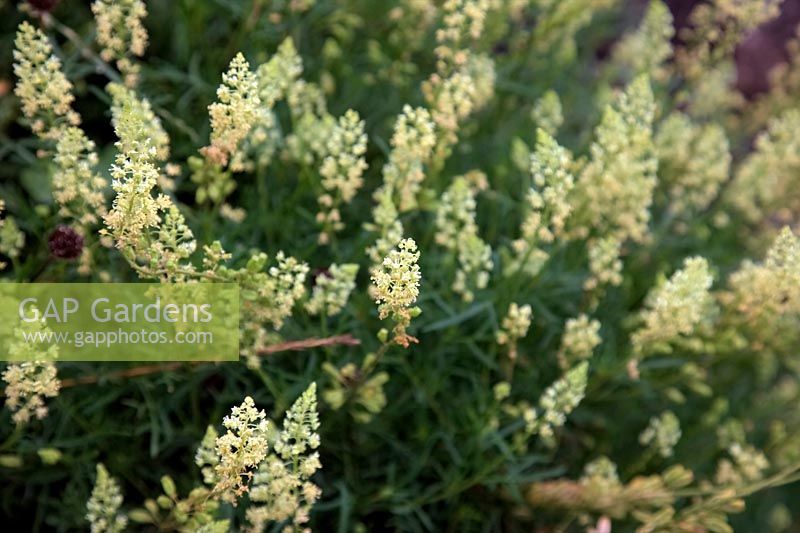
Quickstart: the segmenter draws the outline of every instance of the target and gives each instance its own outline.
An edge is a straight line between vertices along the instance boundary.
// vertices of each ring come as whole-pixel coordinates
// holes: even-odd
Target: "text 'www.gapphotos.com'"
[[[139,331],[124,331],[120,329],[116,331],[96,331],[56,332],[48,331],[22,332],[22,337],[25,342],[34,344],[63,345],[70,345],[79,348],[84,346],[105,347],[116,345],[132,344],[136,345],[147,344],[196,344],[200,345],[213,344],[213,332],[207,331],[179,331],[172,334],[161,331],[148,331],[143,329]]]

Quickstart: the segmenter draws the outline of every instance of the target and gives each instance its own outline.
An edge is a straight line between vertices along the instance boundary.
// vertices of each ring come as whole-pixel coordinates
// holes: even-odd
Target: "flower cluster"
[[[675,69],[684,79],[685,87],[678,96],[678,101],[688,108],[694,116],[702,118],[720,118],[726,113],[745,105],[741,94],[731,89],[736,77],[736,69],[734,61],[734,52],[738,44],[750,32],[779,14],[779,1],[740,0],[715,0],[706,4],[698,5],[690,14],[687,25],[677,34],[682,44],[675,49]]]
[[[193,233],[187,224],[184,217],[176,205],[170,203],[162,216],[162,222],[149,244],[148,253],[151,268],[157,268],[159,264],[163,266],[163,270],[171,273],[176,280],[180,280],[183,276],[178,272],[181,268],[181,262],[187,259],[196,249],[196,243]],[[187,267],[186,274],[192,271]]]
[[[727,138],[723,129],[715,124],[699,125],[695,123],[685,114],[675,112],[667,117],[660,125],[655,140],[659,163],[660,186],[664,187],[672,210],[677,214],[690,215],[703,210],[715,199],[723,183],[728,179],[731,160]]]
[[[346,304],[350,295],[356,286],[355,279],[359,269],[358,264],[332,264],[327,271],[318,274],[315,278],[311,296],[305,307],[308,312],[313,315],[323,314],[328,317],[334,316],[342,311]]]
[[[78,126],[81,117],[72,108],[73,101],[72,86],[61,70],[61,62],[53,53],[52,47],[44,33],[23,21],[18,30],[14,53],[14,71],[19,80],[15,92],[22,102],[22,109],[31,126],[32,131],[42,138],[55,143],[54,163],[55,169],[52,180],[54,198],[60,207],[59,212],[61,216],[75,219],[80,226],[87,227],[94,224],[105,212],[105,201],[103,191],[107,183],[94,171],[98,160],[94,144]]]
[[[155,115],[148,100],[138,97],[136,92],[118,83],[110,83],[106,89],[112,98],[111,112],[112,116],[112,125],[116,126],[123,114],[123,110],[132,115],[141,123],[141,127],[137,133],[141,143],[149,142],[155,150],[154,156],[157,161],[164,162],[169,158],[170,150],[170,140],[162,125],[159,117]]]
[[[235,504],[240,496],[246,492],[254,471],[266,457],[268,449],[268,434],[270,430],[270,424],[264,411],[256,408],[253,400],[248,395],[240,406],[233,406],[230,415],[224,418],[223,425],[227,431],[215,440],[216,463],[214,467],[214,485],[213,492],[220,500]]]
[[[125,530],[128,522],[127,517],[119,511],[123,501],[122,493],[118,482],[110,475],[103,464],[99,463],[96,466],[96,475],[95,484],[86,506],[86,519],[90,525],[90,532],[95,533],[119,533]]]
[[[257,68],[256,72],[258,83],[258,94],[263,104],[268,108],[272,108],[276,102],[286,97],[289,90],[302,74],[303,70],[302,60],[298,54],[292,40],[287,38],[279,46],[276,54]]]
[[[506,269],[514,273],[522,269],[532,276],[538,274],[548,257],[548,253],[540,248],[540,244],[549,244],[562,234],[567,220],[572,210],[568,197],[574,186],[574,179],[570,171],[572,160],[570,153],[559,145],[545,130],[539,129],[537,135],[537,144],[531,159],[531,169],[533,176],[533,185],[527,196],[528,212],[525,217],[521,229],[521,237],[514,241],[512,245],[515,256]]]
[[[589,276],[584,283],[584,289],[588,291],[596,291],[606,285],[615,286],[622,283],[622,262],[620,258],[622,244],[619,239],[612,237],[591,240],[588,244]]]
[[[794,326],[800,316],[800,239],[786,226],[781,231],[769,249],[763,262],[757,263],[746,261],[729,278],[729,289],[720,295],[721,304],[724,308],[723,319],[728,327],[738,335],[744,337],[744,342],[752,348],[768,353],[780,348],[794,345],[799,334]]]
[[[519,340],[526,336],[531,325],[532,311],[531,306],[527,304],[520,306],[516,303],[512,302],[509,306],[506,316],[502,319],[501,328],[496,334],[496,340],[499,345],[508,345],[509,349],[509,358],[514,361],[517,357],[517,344]]]
[[[431,115],[438,128],[439,144],[436,151],[437,160],[440,161],[448,155],[449,147],[456,142],[460,123],[487,102],[492,95],[495,78],[494,65],[490,58],[483,56],[468,56],[469,60],[457,70],[448,76],[444,77],[438,73],[432,74],[429,80],[423,83],[422,88],[426,101],[431,108]]]
[[[258,83],[256,75],[250,70],[250,65],[240,52],[231,61],[228,71],[222,74],[222,83],[217,90],[217,101],[209,106],[209,113],[212,131],[211,136],[211,144],[203,149],[203,153],[211,163],[225,166],[236,152],[241,141],[247,136],[257,119],[261,101],[258,95]]]
[[[620,482],[616,464],[607,457],[601,456],[585,465],[581,479],[581,483],[587,485],[591,484],[611,486],[618,486]]]
[[[728,452],[733,460],[725,459],[721,459],[718,464],[714,478],[715,484],[722,485],[740,486],[750,483],[758,481],[762,479],[765,471],[770,467],[769,462],[762,452],[751,446],[734,443],[728,448]]]
[[[423,108],[413,108],[406,105],[396,121],[391,141],[392,149],[387,162],[383,168],[383,183],[375,192],[373,196],[376,204],[373,210],[373,221],[365,225],[365,228],[378,234],[375,244],[367,249],[367,254],[374,263],[380,262],[403,237],[403,227],[399,217],[398,204],[401,211],[409,210],[417,207],[417,196],[425,176],[425,166],[431,158],[436,141],[435,126],[428,111]]]
[[[487,11],[490,5],[489,0],[447,0],[442,7],[444,13],[442,26],[436,31],[436,39],[439,44],[435,52],[440,61],[451,62],[460,65],[463,61],[464,49],[468,47],[469,41],[479,39],[483,33]]]
[[[654,353],[671,351],[670,344],[695,333],[704,325],[712,321],[716,312],[716,305],[710,290],[713,280],[707,261],[699,256],[685,259],[682,269],[676,272],[667,280],[662,282],[648,294],[645,304],[647,308],[641,313],[642,326],[633,333],[631,339],[635,354],[640,357]]]
[[[249,133],[241,142],[237,150],[233,155],[228,166],[229,170],[236,172],[252,172],[258,168],[265,168],[269,166],[284,140],[277,116],[273,110],[266,107],[263,103],[258,109],[256,116]]]
[[[330,133],[326,147],[326,154],[320,167],[320,174],[322,178],[322,186],[325,191],[318,199],[321,209],[317,216],[317,220],[323,227],[319,238],[321,243],[327,243],[334,232],[340,231],[345,225],[341,222],[340,205],[350,203],[363,184],[362,176],[367,167],[364,155],[366,151],[367,139],[364,129],[365,124],[360,118],[357,112],[349,109],[337,122]]]
[[[249,493],[250,499],[255,504],[248,508],[246,515],[253,531],[262,532],[269,521],[282,522],[291,518],[294,526],[299,528],[308,521],[310,509],[321,495],[321,489],[309,480],[321,466],[317,449],[321,442],[318,434],[319,422],[317,410],[316,386],[313,382],[287,412],[283,424],[283,428],[278,435],[273,447],[273,451],[259,466],[253,477],[252,487]]]
[[[465,65],[465,70],[471,78],[473,86],[471,107],[472,105],[472,111],[477,111],[486,107],[489,103],[494,95],[494,88],[496,80],[495,64],[492,58],[486,54],[471,54],[468,59]]]
[[[133,510],[128,515],[135,521],[147,524],[175,523],[180,531],[230,531],[231,519],[219,519],[220,501],[236,506],[243,501],[242,497],[246,492],[248,505],[245,515],[249,524],[248,531],[263,531],[268,522],[283,522],[290,518],[297,528],[307,521],[310,510],[322,492],[309,478],[321,467],[317,450],[320,444],[316,394],[316,386],[313,382],[286,413],[282,430],[278,431],[262,411],[258,410],[251,397],[246,397],[241,405],[232,407],[231,414],[222,421],[227,432],[220,437],[213,427],[209,426],[195,455],[195,462],[201,470],[204,486],[193,488],[186,498],[179,499],[175,483],[170,476],[163,476],[161,482],[164,493],[155,500],[146,500],[143,508]],[[167,516],[162,516],[162,510],[167,511]]]
[[[561,345],[558,354],[558,358],[560,366],[565,369],[582,360],[589,359],[592,355],[595,349],[602,341],[599,332],[601,326],[599,321],[589,318],[586,314],[582,314],[575,318],[571,318],[566,321],[565,328],[561,341]]]
[[[491,247],[476,234],[466,234],[459,239],[457,253],[458,267],[452,287],[455,293],[460,294],[464,302],[471,302],[474,298],[474,291],[487,288],[491,271],[494,265]]]
[[[14,57],[14,72],[19,80],[14,91],[21,102],[23,113],[28,120],[32,131],[43,138],[58,139],[63,128],[70,125],[75,126],[80,122],[80,116],[72,109],[73,97],[71,84],[61,70],[61,61],[54,53],[46,35],[41,30],[34,28],[29,22],[22,22],[19,26],[15,42]]]
[[[216,484],[219,478],[215,470],[220,461],[220,459],[216,452],[216,441],[220,435],[214,427],[209,425],[199,446],[196,451],[194,459],[195,464],[199,467],[202,475],[204,484],[212,486]]]
[[[531,166],[534,186],[542,192],[533,189],[529,195],[529,203],[535,214],[527,219],[523,227],[523,235],[535,241],[551,242],[562,233],[566,219],[570,215],[571,207],[566,201],[574,181],[568,170],[571,165],[571,157],[568,151],[563,148],[548,134],[543,130],[539,130],[537,146],[531,158]]]
[[[442,26],[437,31],[436,37],[438,45],[435,50],[437,58],[437,70],[422,84],[422,91],[431,110],[432,117],[439,129],[438,135],[437,160],[442,160],[456,141],[459,124],[474,111],[482,107],[492,97],[495,78],[494,63],[490,57],[473,53],[470,41],[477,41],[484,33],[484,24],[490,4],[489,0],[447,0],[442,7],[444,13]]]
[[[419,308],[411,306],[415,303],[419,293],[419,287],[421,275],[418,263],[420,254],[417,250],[417,246],[414,240],[409,238],[401,240],[395,249],[391,250],[381,263],[373,268],[371,278],[373,285],[373,298],[378,305],[379,319],[391,318],[395,323],[393,331],[395,342],[405,347],[411,342],[416,342],[415,338],[407,334],[406,330],[414,316],[419,314]]]
[[[49,361],[10,363],[2,374],[2,378],[6,383],[5,392],[7,408],[13,412],[12,418],[16,424],[21,425],[27,424],[33,418],[42,419],[47,416],[48,410],[44,399],[58,396],[60,388],[60,381],[57,377],[57,370],[55,364]]]
[[[674,447],[680,439],[681,435],[680,423],[676,415],[670,411],[666,411],[657,417],[652,417],[647,427],[639,436],[639,442],[644,446],[652,446],[662,457],[667,458],[672,457]]]
[[[376,190],[374,194],[375,206],[372,211],[373,221],[364,225],[365,229],[378,233],[378,237],[374,244],[366,249],[367,255],[373,263],[379,263],[385,255],[389,253],[396,244],[402,239],[404,230],[396,205],[392,197],[392,189],[384,185]]]
[[[476,204],[475,195],[477,191],[486,187],[486,176],[479,172],[473,172],[466,175],[456,177],[448,189],[442,194],[436,214],[436,242],[457,254],[458,267],[452,289],[462,296],[463,301],[470,302],[474,297],[473,290],[486,288],[493,265],[491,247],[478,236],[478,227],[476,221]]]
[[[141,0],[95,0],[91,7],[94,14],[97,26],[97,41],[102,46],[101,57],[106,61],[115,61],[117,67],[124,76],[126,85],[130,87],[135,86],[138,82],[140,68],[133,58],[143,56],[148,42],[148,34],[141,21],[148,15],[145,2]]]
[[[559,379],[547,388],[540,398],[539,407],[534,416],[528,423],[529,427],[528,432],[537,433],[546,443],[553,444],[554,430],[566,424],[566,417],[578,406],[585,396],[588,376],[588,363],[584,361],[569,370]]]
[[[269,268],[267,273],[269,278],[267,282],[262,284],[261,290],[267,291],[267,289],[272,291],[272,299],[274,308],[264,317],[271,321],[276,328],[280,327],[284,319],[291,314],[291,310],[295,303],[305,295],[305,281],[309,270],[306,264],[279,251],[276,256],[277,265]]]
[[[159,190],[160,172],[155,160],[165,149],[164,138],[158,134],[163,131],[146,102],[121,87],[113,87],[109,89],[118,95],[113,112],[113,124],[119,140],[116,144],[118,152],[110,171],[113,179],[112,188],[116,193],[111,210],[103,217],[107,228],[100,231],[102,235],[110,235],[130,265],[143,277],[177,281],[200,276],[193,265],[185,260],[197,249],[194,237],[183,216],[171,199],[162,193],[154,196],[154,192]],[[160,142],[160,151],[153,143]]]
[[[297,162],[305,166],[310,166],[315,163],[319,165],[327,154],[327,145],[329,137],[336,126],[337,120],[327,109],[327,102],[322,88],[318,84],[309,82],[303,79],[297,79],[287,86],[285,97],[292,119],[292,132],[286,137],[284,157]],[[290,60],[291,56],[286,56],[283,67],[288,68],[292,64]],[[283,73],[284,77],[293,75],[291,69],[287,72]]]
[[[242,322],[245,327],[261,328],[263,324],[270,323],[276,329],[282,327],[284,320],[291,315],[294,304],[306,294],[305,282],[309,269],[307,265],[293,257],[287,256],[281,251],[276,256],[277,264],[263,272],[268,260],[267,254],[259,253],[251,257],[243,269],[235,270],[222,266],[217,272],[223,279],[239,283],[243,291],[248,291],[244,296]]]
[[[406,105],[395,122],[393,135],[391,139],[392,150],[389,159],[383,169],[384,188],[389,190],[386,194],[392,196],[397,195],[399,210],[404,211],[414,209],[417,205],[417,195],[425,176],[425,165],[430,161],[436,141],[435,126],[429,112],[423,108],[416,108]]]
[[[283,428],[274,446],[274,451],[285,460],[290,460],[306,454],[308,450],[314,450],[319,447],[320,437],[316,432],[319,427],[319,417],[317,411],[316,384],[312,383],[308,388],[286,413],[283,424]],[[311,475],[319,467],[302,469],[307,477]],[[311,458],[316,458],[318,454],[314,452]]]
[[[791,178],[800,168],[800,144],[796,132],[800,125],[800,110],[793,109],[775,117],[769,122],[765,131],[758,135],[755,142],[755,148],[740,165],[734,177],[732,185],[726,192],[726,199],[736,210],[753,223],[777,212],[781,206],[790,212],[798,205],[791,202],[799,194],[797,182]],[[790,203],[785,205],[787,198]]]
[[[200,205],[209,204],[216,206],[222,204],[219,210],[222,210],[223,202],[236,189],[236,183],[233,178],[231,169],[222,167],[221,165],[210,163],[205,159],[197,156],[190,156],[187,160],[188,167],[191,172],[190,177],[191,181],[197,186],[195,198]]]
[[[13,260],[18,258],[22,249],[25,244],[25,234],[19,228],[14,218],[7,215],[2,219],[0,219],[0,253]],[[5,210],[5,205],[4,201],[0,200],[0,214]],[[0,271],[7,266],[4,262],[0,262]]]
[[[322,87],[315,83],[309,82],[304,79],[298,79],[288,87],[286,94],[286,101],[294,120],[305,117],[311,116],[320,119],[332,119],[327,110],[327,102]],[[309,131],[306,136],[312,135]]]
[[[547,90],[542,97],[537,100],[531,112],[531,119],[539,130],[542,130],[552,137],[554,137],[564,121],[562,105],[558,93],[552,90]]]
[[[95,171],[98,161],[94,142],[88,139],[82,129],[74,126],[61,130],[53,160],[56,166],[52,181],[54,198],[60,206],[59,214],[66,218],[74,218],[82,227],[93,225],[106,213],[104,191],[107,182]]]
[[[296,161],[305,166],[310,166],[324,158],[327,151],[327,143],[336,125],[336,118],[325,110],[324,100],[320,99],[320,106],[311,103],[316,99],[310,94],[318,92],[315,85],[300,82],[292,87],[293,90],[299,87],[314,88],[314,91],[302,91],[298,90],[291,93],[289,101],[293,112],[293,129],[291,134],[287,136],[285,154],[291,160]],[[293,102],[296,98],[297,102]]]
[[[682,74],[694,83],[709,70],[719,67],[721,63],[729,60],[736,46],[745,34],[779,14],[779,2],[770,0],[766,1],[750,0],[715,0],[707,4],[699,5],[691,11],[689,23],[681,32],[680,37],[684,45],[677,50],[676,59]]]
[[[635,79],[614,103],[605,109],[602,120],[595,133],[596,138],[590,149],[591,160],[584,169],[576,183],[571,221],[573,228],[578,235],[585,236],[593,230],[602,237],[613,236],[622,241],[629,239],[639,242],[645,239],[650,218],[650,208],[656,181],[655,173],[657,165],[652,138],[652,128],[655,106],[649,80],[645,75]]]
[[[115,240],[117,248],[123,251],[131,260],[137,257],[148,255],[148,235],[161,223],[160,212],[169,208],[172,202],[162,194],[156,197],[151,194],[157,187],[159,172],[154,163],[157,151],[150,138],[143,133],[148,131],[149,123],[141,112],[141,107],[135,104],[135,100],[125,99],[116,115],[114,127],[119,140],[116,144],[118,153],[111,168],[112,188],[116,193],[111,210],[104,217],[105,224]]]
[[[51,332],[42,321],[21,323],[15,329],[13,338],[9,341],[8,350],[9,360],[18,362],[9,363],[2,373],[2,378],[5,383],[6,407],[13,412],[12,419],[18,425],[26,425],[32,418],[41,419],[47,417],[48,411],[45,401],[58,395],[61,387],[61,382],[57,376],[57,368],[53,361],[58,357],[58,345],[41,342],[29,342],[28,337],[41,338]]]
[[[252,171],[256,168],[266,168],[284,141],[279,121],[273,109],[276,103],[291,94],[296,98],[296,87],[305,83],[299,79],[303,69],[302,61],[295,48],[291,38],[286,38],[279,47],[276,54],[256,68],[255,75],[257,86],[257,94],[260,104],[255,109],[255,115],[250,123],[249,133],[240,141],[236,151],[231,156],[228,167],[231,171],[237,172]],[[197,183],[204,183],[207,188],[214,192],[213,197],[221,196],[221,200],[211,199],[217,204],[232,191],[235,184],[228,173],[223,174],[223,170],[217,165],[211,164],[203,172],[207,182],[198,178]],[[296,142],[297,138],[295,134],[286,141]],[[214,178],[220,178],[220,183],[216,184]]]
[[[665,81],[670,73],[665,63],[673,54],[671,42],[675,33],[672,16],[668,7],[660,0],[652,0],[649,5],[640,26],[633,32],[625,36],[615,47],[613,53],[612,64],[626,70],[626,80],[642,74],[649,74],[654,81],[660,83]]]

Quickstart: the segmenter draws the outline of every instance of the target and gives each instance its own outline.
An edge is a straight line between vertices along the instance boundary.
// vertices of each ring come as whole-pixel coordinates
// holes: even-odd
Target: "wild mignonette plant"
[[[747,69],[736,49],[756,32],[787,23],[791,2],[732,0],[699,1],[687,15],[663,0],[473,0],[354,2],[310,0],[187,2],[0,2],[0,177],[0,267],[4,283],[155,282],[191,286],[228,282],[239,285],[239,362],[168,362],[156,363],[68,362],[57,346],[25,340],[50,330],[46,321],[16,326],[0,374],[4,408],[0,413],[0,507],[5,528],[15,531],[617,531],[666,532],[789,531],[797,528],[800,472],[800,204],[798,27],[762,93],[745,97],[736,89],[737,69]]]

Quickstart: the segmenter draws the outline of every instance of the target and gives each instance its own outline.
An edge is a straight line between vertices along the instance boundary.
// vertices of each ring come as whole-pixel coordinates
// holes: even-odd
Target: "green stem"
[[[365,377],[369,376],[376,367],[384,355],[388,350],[392,343],[391,341],[385,341],[379,348],[375,353],[375,357],[371,360],[369,365],[364,367],[362,370],[362,375]]]

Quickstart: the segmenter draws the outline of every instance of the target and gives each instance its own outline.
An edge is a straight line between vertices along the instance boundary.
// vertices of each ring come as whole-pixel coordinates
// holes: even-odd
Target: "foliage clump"
[[[718,0],[698,4],[680,29],[666,2],[652,0],[638,11],[617,0],[541,0],[157,2],[96,0],[87,8],[30,0],[3,18],[5,64],[0,66],[0,266],[4,282],[89,282],[236,283],[241,363],[116,364],[57,362],[58,346],[25,340],[48,331],[47,323],[20,324],[6,340],[11,360],[0,369],[6,408],[0,416],[0,493],[15,504],[10,523],[56,529],[191,531],[428,530],[749,531],[788,528],[800,518],[793,507],[800,475],[800,303],[798,37],[788,43],[788,61],[772,72],[773,88],[747,100],[734,88],[738,43],[781,12],[778,1]]]

